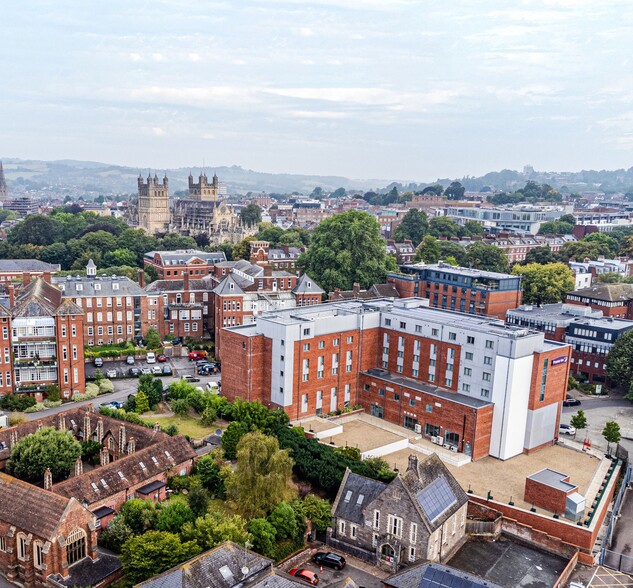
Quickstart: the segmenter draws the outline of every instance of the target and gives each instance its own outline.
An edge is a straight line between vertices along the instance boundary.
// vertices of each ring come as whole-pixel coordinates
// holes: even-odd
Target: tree
[[[539,228],[538,234],[542,235],[553,234],[571,234],[574,226],[573,224],[568,223],[560,221],[548,221],[542,223]]]
[[[125,522],[135,535],[141,534],[154,527],[158,513],[155,505],[153,502],[140,499],[132,499],[124,503],[121,508],[120,514]]]
[[[425,194],[432,193],[438,196],[442,195],[444,190],[442,185],[438,183],[438,184],[429,185],[422,190],[422,194],[424,195]]]
[[[171,533],[178,533],[184,524],[195,519],[194,514],[185,501],[179,497],[171,500],[158,511],[158,516],[156,519],[156,531],[167,531]]]
[[[286,502],[280,502],[273,510],[268,517],[268,520],[275,529],[277,541],[293,537],[297,530],[297,522],[295,512],[290,504]]]
[[[143,374],[139,379],[139,384],[137,392],[143,392],[147,397],[150,408],[153,408],[162,401],[163,391],[163,384],[161,380],[150,374]]]
[[[66,478],[75,464],[77,458],[81,456],[81,444],[65,430],[57,430],[48,426],[20,439],[11,451],[10,457],[7,463],[7,468],[13,476],[38,485],[43,484],[45,471],[50,468],[53,481],[58,481]]]
[[[224,493],[224,482],[220,474],[220,466],[214,455],[207,455],[203,456],[197,461],[196,468],[196,473],[199,477],[204,487],[212,494],[222,496]]]
[[[104,262],[107,266],[136,266],[138,262],[135,252],[125,248],[118,248],[113,251],[105,253]]]
[[[610,443],[619,443],[621,438],[620,427],[618,423],[614,421],[610,421],[605,424],[602,434],[608,444],[607,451],[610,455]]]
[[[426,213],[415,208],[412,208],[406,213],[401,222],[396,228],[393,235],[393,239],[397,242],[402,242],[405,240],[411,240],[414,247],[418,246],[424,237],[428,229],[428,219]]]
[[[199,481],[196,480],[191,483],[187,497],[187,501],[189,508],[195,517],[205,516],[209,505],[210,499],[209,492],[205,489]]]
[[[238,445],[243,436],[248,432],[247,428],[241,422],[235,421],[231,421],[222,435],[221,440],[223,450],[226,458],[231,460],[236,458]]]
[[[587,426],[587,421],[584,410],[580,409],[576,414],[571,417],[570,423],[576,430],[585,429]],[[575,439],[575,433],[574,436]]]
[[[445,216],[441,216],[439,217],[433,217],[429,222],[429,234],[435,237],[443,237],[448,238],[455,237],[460,235],[460,228],[456,221],[453,218]]]
[[[174,413],[179,416],[183,416],[187,414],[189,409],[189,403],[188,399],[176,399],[171,402],[171,407]]]
[[[575,285],[575,279],[572,270],[562,263],[552,263],[544,265],[533,263],[522,266],[516,264],[512,270],[512,274],[523,276],[522,284],[523,288],[523,302],[529,304],[547,304],[560,302],[566,293],[572,291]]]
[[[199,554],[202,550],[195,541],[182,541],[178,535],[160,531],[149,531],[145,534],[133,537],[123,545],[120,558],[126,574],[126,580],[132,584],[137,584],[151,577],[161,573]]]
[[[255,237],[247,237],[239,243],[235,244],[232,249],[232,256],[233,260],[242,260],[240,259],[248,260],[250,257],[250,242],[256,240]]]
[[[597,233],[592,233],[586,236],[583,241],[591,243],[595,243],[603,245],[608,248],[610,254],[614,255],[618,252],[619,248],[619,244],[618,240],[610,236],[599,232],[595,232]]]
[[[331,199],[332,198],[340,198],[345,196],[346,195],[346,191],[343,187],[339,187],[330,194]]]
[[[291,499],[293,495],[293,491],[290,486],[293,462],[286,450],[281,450],[275,437],[267,436],[259,431],[255,431],[244,436],[238,445],[237,454],[237,467],[225,481],[227,496],[235,505],[238,511],[247,518],[255,518],[265,516],[280,502]]]
[[[418,247],[413,260],[417,262],[422,261],[426,263],[437,263],[441,255],[441,250],[439,242],[436,238],[430,235],[426,235],[421,243]]]
[[[50,384],[46,386],[44,393],[46,398],[46,399],[52,402],[56,402],[61,400],[61,390],[57,384]]]
[[[132,530],[125,522],[124,518],[119,514],[114,517],[113,519],[102,532],[99,538],[99,544],[117,553],[120,553],[123,544],[133,536]]]
[[[466,248],[467,262],[471,267],[481,270],[505,273],[509,268],[507,259],[502,250],[498,247],[478,241],[470,245]]]
[[[203,517],[198,517],[194,523],[185,523],[181,531],[181,536],[186,540],[196,542],[202,550],[208,550],[225,541],[232,541],[238,544],[244,545],[246,541],[251,541],[252,537],[247,530],[247,521],[239,515],[227,516],[222,512],[213,511],[207,514]]]
[[[62,227],[60,222],[52,216],[42,215],[29,215],[9,231],[7,238],[10,244],[29,244],[46,246],[56,242],[61,231]]]
[[[450,200],[460,200],[464,197],[465,190],[464,186],[458,181],[453,181],[446,189],[443,194]]]
[[[314,229],[309,250],[300,256],[299,263],[302,270],[310,275],[328,292],[338,288],[350,290],[357,281],[363,288],[385,281],[387,271],[395,271],[397,267],[394,259],[386,254],[385,240],[380,236],[380,226],[376,219],[364,212],[353,210],[326,218]]]
[[[619,386],[628,390],[633,382],[633,329],[625,332],[617,337],[613,346],[607,356],[607,366],[606,373],[609,380],[612,384]]]
[[[135,412],[142,414],[149,411],[150,407],[148,399],[146,393],[142,392],[138,392],[135,398]]]
[[[240,213],[240,217],[242,222],[246,225],[256,225],[262,221],[261,209],[259,205],[252,203],[242,209]]]
[[[567,223],[572,225],[572,226],[576,224],[576,218],[571,214],[563,214],[558,220],[561,222]]]
[[[529,264],[533,263],[542,264],[547,264],[555,262],[555,257],[551,250],[550,246],[547,244],[543,246],[534,247],[528,250],[525,257],[524,264]]]
[[[159,333],[155,330],[157,329],[150,328],[145,335],[144,340],[146,347],[150,349],[158,349],[162,347],[162,344]]]
[[[465,222],[462,231],[462,236],[468,236],[472,237],[475,236],[479,236],[483,237],[486,233],[486,232],[483,226],[477,222],[472,220],[470,220]]]
[[[558,257],[560,261],[567,262],[573,259],[581,261],[587,258],[595,260],[602,255],[609,256],[609,247],[602,243],[593,242],[585,240],[574,242],[568,242],[562,245],[558,253]]]
[[[274,547],[276,538],[276,531],[274,526],[264,518],[256,518],[250,520],[248,524],[248,532],[252,535],[254,548],[257,552],[266,555],[271,553]]]
[[[295,500],[292,504],[293,509],[311,522],[314,528],[318,531],[325,531],[331,524],[332,515],[331,512],[331,506],[329,502],[310,493],[301,500]]]

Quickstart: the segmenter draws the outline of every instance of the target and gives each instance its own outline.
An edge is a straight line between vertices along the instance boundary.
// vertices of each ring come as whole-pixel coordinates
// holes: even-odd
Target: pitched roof
[[[172,467],[194,458],[196,454],[182,435],[171,437],[164,435],[163,439],[145,448],[130,455],[126,455],[111,463],[53,485],[52,491],[63,496],[74,497],[83,502],[91,504],[142,482],[163,473]]]
[[[383,584],[396,588],[498,588],[502,588],[501,586],[490,582],[473,575],[442,564],[434,563],[425,563],[408,568],[383,580]]]
[[[62,300],[62,295],[59,289],[53,286],[41,278],[37,278],[21,289],[15,304],[11,310],[12,317],[25,317],[52,316],[60,305]],[[78,315],[82,313],[79,309]]]
[[[291,290],[296,294],[305,294],[310,293],[319,294],[323,294],[324,290],[307,274],[303,274],[298,278],[296,286]]]
[[[61,266],[58,264],[51,264],[35,259],[2,259],[0,262],[0,272],[42,272],[46,271],[55,272],[59,271]]]
[[[78,298],[100,296],[114,297],[129,296],[143,296],[147,293],[136,282],[124,276],[111,275],[113,276],[107,276],[87,277],[77,276],[53,277],[53,284],[59,288],[62,292],[64,297],[69,297]]]
[[[598,284],[593,286],[567,293],[568,295],[589,298],[611,302],[620,302],[633,300],[633,284],[626,284]]]
[[[212,292],[219,296],[237,295],[244,294],[244,290],[240,286],[237,281],[235,276],[232,274],[230,274],[224,278]]]
[[[332,508],[333,516],[342,518],[349,521],[364,525],[365,518],[364,511],[365,507],[378,496],[387,488],[387,484],[353,473],[347,469],[338,492]]]
[[[386,283],[384,284],[377,284],[373,285],[368,291],[377,297],[399,298],[400,297],[399,293],[393,284],[394,283]]]
[[[145,289],[147,293],[180,292],[184,292],[184,281],[182,278],[177,280],[157,280],[148,285]],[[202,279],[189,279],[189,285],[188,292],[197,291],[212,291],[220,281],[210,275]]]
[[[67,509],[72,502],[77,502],[71,497],[63,497],[1,472],[0,473],[0,520],[41,537],[52,539],[58,525]]]

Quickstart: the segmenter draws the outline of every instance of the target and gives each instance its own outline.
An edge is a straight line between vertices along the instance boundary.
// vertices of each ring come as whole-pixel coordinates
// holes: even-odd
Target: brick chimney
[[[60,413],[58,417],[58,430],[66,430],[66,418],[65,413]]]
[[[23,278],[22,282],[24,286],[27,286],[31,281],[31,276],[30,272],[24,272],[23,274]]]
[[[145,287],[145,278],[144,271],[143,269],[139,269],[138,272],[138,282],[140,287],[143,288]]]
[[[418,457],[412,454],[410,454],[408,460],[408,464],[406,472],[407,471],[413,471],[417,473],[418,471]]]
[[[75,466],[75,476],[79,476],[83,474],[83,463],[80,456],[76,459]]]
[[[355,297],[360,293],[360,284],[357,282],[356,281],[353,285],[353,289],[352,290]]]
[[[91,433],[91,424],[90,417],[88,414],[84,415],[84,427],[83,425],[84,433],[84,441],[90,441]]]
[[[131,455],[132,454],[135,452],[135,439],[132,437],[129,438],[128,444],[127,453]]]
[[[105,466],[109,464],[110,460],[109,458],[110,458],[108,450],[106,448],[102,448],[100,452],[100,464],[101,466]]]
[[[44,489],[46,490],[50,490],[52,486],[52,473],[51,471],[48,467],[45,471],[44,476]]]
[[[272,277],[273,268],[274,267],[270,264],[263,266],[264,272],[264,276],[268,277]]]
[[[102,442],[104,433],[103,432],[103,419],[99,416],[97,423],[96,430],[97,438],[96,440],[100,443]]]
[[[124,425],[119,426],[119,451],[122,452],[125,450],[126,440],[126,430]]]
[[[188,293],[189,289],[190,277],[189,272],[190,271],[186,270],[183,273],[183,293]]]
[[[37,423],[37,429],[38,431],[43,428],[43,424],[41,420],[38,420]]]
[[[160,424],[159,422],[155,422],[153,428],[154,432],[160,432],[161,428]]]
[[[46,282],[50,284],[52,283],[52,275],[50,271],[44,271],[42,275],[43,280]]]
[[[11,449],[17,444],[18,440],[18,437],[17,430],[15,427],[11,430],[10,435],[10,445]]]

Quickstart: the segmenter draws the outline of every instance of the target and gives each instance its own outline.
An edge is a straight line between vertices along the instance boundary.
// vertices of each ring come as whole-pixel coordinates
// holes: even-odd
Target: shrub
[[[176,425],[172,424],[170,425],[164,429],[164,432],[168,435],[173,437],[174,436],[178,434],[178,429]]]
[[[173,412],[177,415],[182,416],[186,415],[189,408],[189,404],[188,400],[183,398],[184,399],[179,399],[172,401],[171,405]]]
[[[36,403],[35,405],[31,406],[24,410],[25,414],[30,414],[38,412],[43,410],[47,407],[42,403]]]
[[[45,387],[45,394],[46,400],[53,402],[61,401],[61,391],[58,385],[54,384],[51,384]]]
[[[61,406],[62,402],[62,400],[53,401],[48,399],[43,402],[45,408],[51,408]]]
[[[110,393],[114,392],[114,384],[109,380],[105,379],[100,382],[98,386],[99,390],[99,394],[103,394]]]
[[[35,405],[37,403],[34,397],[23,394],[12,394],[12,393],[0,398],[0,408],[9,410],[12,412],[23,412],[28,408]]]

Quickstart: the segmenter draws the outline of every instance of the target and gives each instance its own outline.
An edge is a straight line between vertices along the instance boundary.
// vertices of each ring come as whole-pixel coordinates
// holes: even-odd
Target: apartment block
[[[223,328],[220,356],[224,363],[223,392],[229,399],[240,397],[284,409],[293,420],[360,404],[371,414],[406,427],[476,459],[489,455],[504,459],[551,444],[557,436],[561,403],[565,396],[571,351],[568,344],[545,340],[543,333],[505,325],[502,321],[431,308],[427,299],[412,298],[366,301],[355,300],[264,313],[255,324]]]
[[[420,264],[400,265],[400,273],[389,273],[386,280],[395,286],[401,297],[421,297],[428,298],[432,307],[453,310],[474,315],[481,315],[495,317],[503,320],[507,310],[515,308],[521,304],[522,292],[520,276],[453,266],[440,262],[436,264]]]

